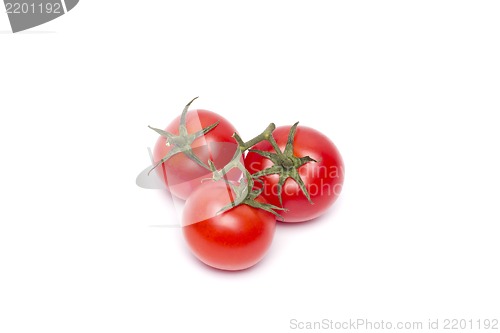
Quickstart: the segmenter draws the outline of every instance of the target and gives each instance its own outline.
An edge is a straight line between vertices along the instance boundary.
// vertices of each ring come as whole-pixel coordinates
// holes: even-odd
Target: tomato
[[[344,165],[340,154],[334,143],[323,134],[313,128],[298,126],[293,139],[293,155],[297,157],[308,156],[315,160],[308,162],[297,168],[298,173],[303,182],[313,204],[311,204],[297,182],[291,178],[287,178],[282,187],[281,193],[283,208],[288,210],[280,213],[286,222],[299,222],[313,219],[325,213],[328,208],[332,205],[339,195],[344,181]],[[281,207],[279,196],[279,176],[275,174],[262,176],[264,183],[261,195],[271,204]],[[274,164],[271,160],[256,153],[250,151],[245,158],[245,167],[253,174],[273,166]],[[291,126],[284,126],[274,129],[273,136],[281,151],[285,150]],[[264,141],[255,145],[253,149],[274,153],[275,151],[269,142]]]
[[[251,267],[261,260],[270,246],[274,235],[276,220],[273,214],[261,209],[242,204],[218,214],[222,208],[234,201],[234,193],[224,181],[213,182],[206,182],[195,191],[187,200],[183,212],[182,222],[183,228],[183,234],[192,253],[200,260],[210,266],[224,270],[241,270]],[[262,198],[256,200],[263,202]]]
[[[189,145],[193,154],[198,158],[201,163],[207,164],[209,159],[213,161],[216,168],[219,169],[225,166],[232,158],[238,148],[236,142],[232,136],[236,131],[232,124],[227,120],[221,116],[213,112],[201,109],[187,111],[185,125],[188,134],[193,134],[211,126],[218,122],[216,126],[206,133],[197,138]],[[178,152],[162,163],[156,168],[156,172],[164,182],[172,194],[177,197],[185,200],[200,185],[202,180],[211,177],[211,171],[206,167],[202,166],[183,152]],[[169,142],[165,136],[160,136],[158,139],[154,148],[153,156],[155,164],[159,163],[176,146]],[[180,135],[181,115],[175,119],[166,127],[165,131],[174,135]],[[234,172],[229,175],[229,179],[239,179],[239,174]]]

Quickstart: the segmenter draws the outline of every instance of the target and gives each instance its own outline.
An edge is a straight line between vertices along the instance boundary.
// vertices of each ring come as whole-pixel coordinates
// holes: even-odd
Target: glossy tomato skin
[[[248,268],[259,262],[264,256],[271,244],[274,234],[276,222],[274,215],[261,209],[254,208],[246,205],[240,205],[218,215],[218,211],[233,200],[230,188],[223,182],[208,182],[199,187],[188,199],[184,208],[182,221],[183,229],[183,234],[188,245],[192,252],[199,260],[212,267],[224,270],[240,270]]]
[[[328,208],[333,204],[340,194],[344,180],[344,165],[341,155],[332,141],[322,133],[312,128],[298,125],[294,140],[294,155],[300,157],[309,156],[318,162],[305,163],[298,170],[314,204],[309,203],[307,199],[296,182],[289,177],[283,186],[282,195],[283,205],[288,211],[280,212],[286,222],[300,222],[313,219],[325,213]],[[277,183],[279,179],[277,175],[271,175],[263,178],[264,184],[262,195],[270,204],[280,206]],[[273,165],[271,161],[253,152],[249,152],[245,158],[245,166],[252,174]],[[280,149],[284,151],[291,125],[276,128],[273,135]],[[265,140],[252,148],[274,153],[273,147]]]
[[[207,164],[209,158],[213,161],[216,167],[219,169],[225,166],[232,158],[237,148],[237,144],[232,135],[237,131],[230,122],[221,116],[213,112],[206,110],[199,109],[188,111],[186,118],[186,125],[188,133],[194,133],[203,129],[219,121],[218,125],[206,134],[196,139],[191,146],[195,155],[198,156],[203,163]],[[156,172],[164,182],[173,195],[184,200],[200,185],[202,180],[211,176],[210,171],[197,164],[182,153],[179,153],[174,155],[167,161],[156,168]],[[167,146],[165,138],[160,136],[157,141],[153,152],[153,156],[155,164],[163,158],[172,148],[172,146]],[[172,121],[164,130],[177,136],[179,133],[180,115]],[[236,171],[229,175],[229,179],[238,179],[239,175]]]

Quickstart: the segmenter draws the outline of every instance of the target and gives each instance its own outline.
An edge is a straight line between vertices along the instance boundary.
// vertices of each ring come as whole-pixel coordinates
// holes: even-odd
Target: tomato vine
[[[294,155],[293,148],[294,137],[298,123],[297,121],[292,127],[289,132],[287,144],[283,152],[282,152],[272,134],[276,127],[274,123],[269,124],[267,128],[260,134],[245,143],[237,132],[232,135],[237,142],[239,147],[232,159],[225,167],[220,170],[216,169],[213,163],[209,159],[208,163],[213,174],[212,179],[216,181],[225,180],[225,176],[232,168],[238,168],[243,174],[243,179],[239,185],[234,185],[232,182],[226,181],[233,190],[235,194],[235,199],[228,205],[222,208],[219,212],[223,212],[241,204],[246,204],[253,207],[262,209],[267,211],[282,219],[282,217],[276,210],[286,211],[282,203],[282,186],[288,178],[292,178],[297,183],[308,200],[312,205],[313,203],[298,170],[301,166],[307,163],[316,161],[309,156],[299,157]],[[278,194],[281,207],[257,201],[256,198],[261,194],[262,189],[254,189],[255,181],[262,182],[261,177],[274,174],[279,175]],[[273,166],[251,175],[240,160],[246,151],[257,153],[273,162]],[[276,153],[271,153],[250,148],[263,141],[268,141],[274,149]]]

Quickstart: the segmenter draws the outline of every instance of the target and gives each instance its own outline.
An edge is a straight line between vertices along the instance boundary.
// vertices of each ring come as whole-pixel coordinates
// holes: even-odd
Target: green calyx
[[[287,143],[283,152],[281,151],[273,137],[271,136],[269,140],[275,151],[274,153],[251,149],[248,151],[256,153],[272,161],[274,165],[252,175],[254,178],[258,178],[270,175],[276,174],[279,176],[278,185],[278,194],[281,207],[282,205],[282,189],[285,182],[288,178],[292,178],[298,185],[310,203],[313,204],[308,191],[299,173],[299,168],[305,164],[311,162],[318,162],[309,156],[301,157],[294,156],[293,148],[294,138],[298,124],[298,122],[291,127],[287,140]]]
[[[157,167],[168,160],[173,156],[181,152],[194,162],[207,170],[211,170],[211,168],[200,160],[194,153],[190,145],[198,138],[203,136],[216,127],[219,123],[218,121],[215,123],[194,133],[188,133],[186,125],[186,116],[190,105],[199,97],[194,97],[185,107],[181,115],[179,127],[179,136],[157,128],[149,127],[166,139],[166,146],[173,146],[166,155],[158,162],[153,167],[148,174],[149,174]]]
[[[245,143],[236,132],[233,136],[239,145],[239,149],[231,160],[222,170],[218,171],[210,160],[209,165],[212,172],[212,180],[217,181],[224,180],[232,189],[235,194],[235,199],[218,212],[221,213],[239,205],[244,204],[270,212],[282,220],[283,218],[276,210],[287,211],[283,208],[282,197],[282,189],[285,182],[290,177],[297,183],[308,200],[312,205],[313,203],[298,170],[302,166],[307,163],[316,161],[309,156],[301,157],[294,156],[293,149],[294,138],[298,122],[291,127],[287,140],[287,143],[283,152],[279,148],[272,134],[276,126],[272,122],[260,135]],[[281,207],[257,201],[257,197],[261,194],[262,189],[254,189],[255,181],[263,183],[261,177],[267,176],[273,174],[279,175],[278,190],[278,194]],[[273,166],[251,175],[240,160],[243,153],[247,150],[258,154],[273,161]],[[232,168],[237,168],[243,172],[244,178],[240,184],[236,185],[228,181],[225,176]],[[269,141],[275,150],[274,153],[267,152],[250,148],[256,144],[263,141]]]
[[[225,181],[230,187],[235,195],[234,200],[227,205],[223,207],[219,210],[217,214],[220,214],[233,208],[240,205],[244,204],[255,208],[264,210],[274,215],[280,219],[284,219],[280,214],[276,212],[277,210],[286,211],[286,209],[279,207],[270,204],[257,201],[257,197],[261,194],[262,190],[253,189],[254,185],[254,180],[249,172],[245,170],[245,177],[246,181],[242,181],[238,184],[229,181]]]

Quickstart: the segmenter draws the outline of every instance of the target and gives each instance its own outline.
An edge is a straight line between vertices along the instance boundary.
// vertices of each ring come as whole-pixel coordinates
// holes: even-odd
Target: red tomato
[[[308,127],[298,126],[295,134],[293,152],[295,156],[300,157],[308,156],[317,161],[304,164],[298,168],[299,175],[303,181],[313,203],[311,204],[295,180],[288,178],[282,188],[282,204],[288,211],[279,212],[283,217],[285,222],[298,222],[310,220],[323,214],[332,205],[339,195],[344,181],[344,167],[341,155],[331,140],[317,130]],[[264,185],[262,196],[271,204],[281,207],[278,196],[279,188],[278,184],[279,176],[274,174],[263,177]],[[245,165],[251,174],[273,166],[272,161],[254,152],[249,152],[245,158]],[[291,126],[277,127],[273,135],[280,149],[284,151]],[[253,149],[269,152],[275,152],[269,142],[264,141],[254,146]]]
[[[210,111],[199,109],[188,111],[186,118],[186,126],[188,134],[195,133],[219,121],[218,125],[207,133],[198,138],[192,142],[191,147],[194,154],[206,165],[210,158],[218,169],[224,167],[232,158],[238,148],[236,142],[232,136],[236,131],[232,124],[220,115]],[[211,172],[188,157],[181,152],[176,154],[155,169],[158,174],[165,183],[172,194],[184,200],[201,184],[202,179],[211,177]],[[173,147],[172,145],[167,145],[166,137],[160,136],[155,145],[153,156],[155,164],[165,157]],[[175,119],[166,127],[165,131],[175,135],[179,135],[180,116]],[[228,175],[230,179],[238,180],[239,174],[234,172]]]
[[[276,221],[274,215],[261,209],[254,208],[244,204],[235,207],[222,213],[217,214],[222,208],[234,201],[233,192],[225,182],[206,182],[189,197],[184,208],[182,222],[184,236],[190,249],[197,258],[209,266],[225,270],[241,270],[251,267],[261,260],[270,246],[274,235]]]

